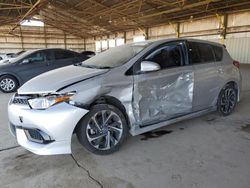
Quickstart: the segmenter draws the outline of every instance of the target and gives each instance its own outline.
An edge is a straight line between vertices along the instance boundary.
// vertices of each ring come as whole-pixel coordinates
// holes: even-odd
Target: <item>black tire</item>
[[[220,115],[224,116],[228,116],[229,115],[234,111],[237,101],[237,88],[236,90],[233,84],[228,84],[222,89],[219,95],[217,103],[217,111],[218,111]]]
[[[118,150],[127,138],[128,134],[128,127],[127,122],[123,113],[116,107],[112,105],[106,104],[99,104],[93,106],[90,110],[83,118],[78,126],[76,131],[79,142],[88,150],[93,153],[99,155],[105,155],[110,154]]]
[[[18,87],[18,83],[17,79],[13,76],[9,75],[3,75],[5,76],[1,76],[0,79],[0,90],[5,93],[9,93],[14,92],[16,91]]]

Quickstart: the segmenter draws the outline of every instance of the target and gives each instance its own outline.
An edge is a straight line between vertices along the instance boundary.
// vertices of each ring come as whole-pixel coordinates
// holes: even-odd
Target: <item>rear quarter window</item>
[[[55,56],[56,61],[57,60],[61,59],[65,59],[74,58],[75,56],[73,52],[61,50],[57,50],[54,52]]]
[[[213,49],[211,45],[205,43],[193,42],[189,42],[189,60],[191,64],[198,64],[214,62],[215,60],[214,50]]]
[[[223,51],[222,47],[218,46],[212,46],[215,56],[216,61],[222,61],[223,55]]]

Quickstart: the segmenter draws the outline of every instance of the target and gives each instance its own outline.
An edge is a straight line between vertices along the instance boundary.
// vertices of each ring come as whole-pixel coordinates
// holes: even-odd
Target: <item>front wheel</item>
[[[10,93],[16,91],[18,87],[18,82],[16,78],[12,76],[8,75],[3,75],[5,76],[1,76],[0,79],[0,90],[5,93]]]
[[[77,129],[77,136],[81,144],[87,149],[91,152],[100,155],[110,154],[118,150],[122,144],[126,139],[128,135],[128,126],[125,118],[123,114],[119,109],[114,106],[106,104],[100,104],[92,107],[88,114],[83,118],[79,125]]]
[[[237,101],[237,90],[231,85],[227,85],[220,93],[218,99],[218,105],[217,103],[219,113],[224,116],[230,115],[233,111],[236,105]]]

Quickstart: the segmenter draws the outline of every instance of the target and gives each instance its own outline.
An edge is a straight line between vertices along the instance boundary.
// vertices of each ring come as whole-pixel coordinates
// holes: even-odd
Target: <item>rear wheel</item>
[[[230,84],[231,85],[226,85],[225,87],[220,93],[218,100],[218,105],[217,103],[219,113],[224,116],[230,115],[233,111],[236,105],[237,101],[237,91],[234,86]]]
[[[95,105],[90,111],[82,120],[77,130],[77,136],[81,144],[87,149],[93,153],[101,155],[109,154],[114,152],[118,150],[122,144],[126,139],[128,135],[128,127],[125,118],[123,114],[119,109],[114,106],[106,104],[102,104],[98,105]]]
[[[5,76],[1,76],[0,79],[0,90],[5,93],[10,93],[16,91],[18,87],[18,82],[16,78],[10,75],[3,75]]]

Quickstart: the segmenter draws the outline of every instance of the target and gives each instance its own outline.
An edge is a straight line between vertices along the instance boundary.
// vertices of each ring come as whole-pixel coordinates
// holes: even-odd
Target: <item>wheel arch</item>
[[[230,81],[225,84],[227,85],[231,85],[236,89],[237,93],[237,100],[241,99],[240,98],[240,84],[235,81]]]
[[[2,73],[1,72],[0,77],[8,75],[13,77],[17,80],[18,84],[18,86],[20,86],[22,82],[22,80],[16,75],[11,73],[5,72],[7,73]]]
[[[120,100],[112,96],[106,95],[102,95],[104,96],[100,96],[94,100],[93,101],[88,107],[89,111],[94,105],[101,104],[108,104],[112,105],[116,107],[122,112],[125,117],[127,124],[129,127],[130,129],[130,124],[129,117],[128,117],[126,109]],[[73,133],[75,133],[80,123],[85,116],[85,114],[79,121],[75,127]]]
[[[237,93],[237,99],[239,102],[240,98],[240,84],[236,82],[238,81],[233,80],[226,82],[223,87],[222,89],[224,89],[227,85],[231,85],[236,89]]]

